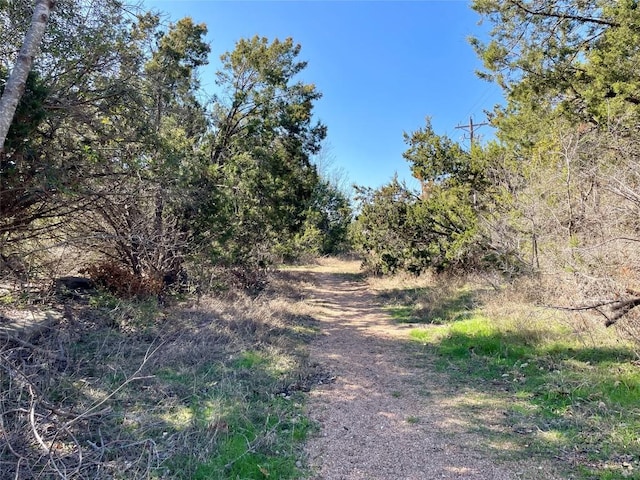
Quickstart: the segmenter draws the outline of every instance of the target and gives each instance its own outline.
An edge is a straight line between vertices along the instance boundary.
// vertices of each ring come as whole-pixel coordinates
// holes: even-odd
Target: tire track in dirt
[[[445,377],[424,366],[424,356],[420,357],[421,367],[414,366],[417,360],[407,343],[408,328],[395,325],[366,284],[351,277],[318,270],[303,272],[304,280],[312,285],[304,293],[320,324],[320,336],[310,345],[311,360],[329,368],[336,377],[335,383],[318,388],[311,393],[308,408],[309,416],[320,424],[320,432],[309,441],[306,452],[317,480],[361,480],[476,479],[558,479],[548,467],[532,462],[520,463],[492,460],[490,450],[481,435],[469,432],[469,425],[463,418],[457,418],[451,402],[456,393],[446,382]]]

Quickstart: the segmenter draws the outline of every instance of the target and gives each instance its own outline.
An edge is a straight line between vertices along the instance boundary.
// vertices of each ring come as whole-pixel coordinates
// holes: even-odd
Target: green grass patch
[[[199,479],[226,479],[230,478],[261,479],[268,477],[288,479],[300,478],[305,475],[300,459],[300,446],[314,426],[302,413],[300,398],[286,398],[276,395],[259,395],[249,391],[244,398],[228,391],[220,391],[216,393],[192,399],[192,421],[215,437],[215,449],[207,458],[199,458],[195,456],[184,456],[175,458],[167,462],[167,472],[172,478]]]
[[[9,293],[5,294],[0,294],[0,305],[7,306],[8,306],[12,305],[16,303],[16,298],[13,294]]]
[[[255,351],[247,351],[241,353],[239,357],[233,362],[233,367],[240,369],[249,369],[263,367],[269,364],[269,360],[263,353]]]
[[[244,412],[236,411],[229,418],[231,422],[227,432],[221,437],[216,456],[205,462],[199,464],[190,478],[199,479],[224,479],[228,478],[261,479],[266,477],[281,478],[299,478],[305,474],[300,467],[298,445],[305,440],[312,427],[311,423],[300,412],[299,405],[294,400],[277,397],[251,402],[249,411]]]
[[[195,376],[188,372],[166,369],[158,373],[164,381],[191,392],[187,409],[182,415],[189,420],[186,428],[200,432],[209,432],[215,439],[211,454],[204,458],[198,455],[178,457],[166,463],[166,471],[173,478],[196,479],[225,479],[232,478],[253,479],[274,478],[291,479],[304,477],[305,472],[300,461],[300,449],[313,425],[304,415],[302,409],[302,394],[295,393],[286,395],[278,393],[288,372],[283,371],[282,365],[286,363],[271,351],[247,350],[232,358],[227,363],[197,368],[201,373]],[[175,432],[185,428],[185,422],[174,424]]]
[[[444,296],[441,290],[429,287],[422,288],[412,288],[405,290],[393,289],[380,295],[382,299],[390,303],[386,308],[387,312],[399,323],[413,323],[437,325],[462,320],[468,317],[473,308],[474,293],[471,289],[463,288],[449,296]]]
[[[514,400],[507,408],[507,417],[517,433],[526,435],[533,450],[559,455],[562,451],[580,449],[580,461],[604,464],[608,462],[626,462],[626,458],[637,459],[640,455],[640,438],[637,434],[640,430],[640,370],[629,362],[634,359],[633,351],[626,347],[583,347],[561,327],[549,325],[543,336],[503,329],[487,318],[478,316],[468,320],[441,327],[437,335],[425,336],[424,332],[416,331],[413,336],[432,346],[440,358],[438,365],[442,370],[453,371],[458,380],[466,383],[472,378],[480,391],[485,391],[498,388]],[[590,474],[598,474],[599,468],[589,467]]]
[[[449,375],[451,384],[464,391],[463,402],[471,417],[481,418],[474,409],[500,405],[504,408],[503,429],[489,430],[479,422],[478,427],[484,434],[497,436],[497,440],[519,443],[521,456],[539,455],[549,459],[562,459],[561,465],[583,479],[640,478],[640,370],[633,347],[613,337],[613,332],[592,332],[588,341],[577,335],[567,322],[553,319],[518,321],[511,319],[488,317],[480,307],[469,309],[474,302],[469,297],[469,290],[462,290],[428,308],[433,316],[423,325],[410,331],[410,338],[424,346],[426,355],[437,355],[436,367]],[[415,322],[415,303],[389,307],[398,320]],[[412,292],[406,297],[417,304],[426,300]],[[423,291],[426,296],[433,299],[429,292]]]

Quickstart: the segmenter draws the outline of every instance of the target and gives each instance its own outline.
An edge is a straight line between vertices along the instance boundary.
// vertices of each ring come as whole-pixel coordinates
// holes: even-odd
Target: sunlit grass
[[[448,375],[452,383],[466,391],[458,404],[484,432],[481,410],[504,410],[502,428],[488,430],[495,444],[519,444],[520,448],[510,449],[513,455],[540,455],[546,458],[562,459],[561,467],[580,472],[580,478],[640,478],[640,385],[640,374],[633,346],[616,336],[615,332],[594,326],[587,329],[582,323],[557,313],[510,301],[503,295],[497,299],[461,283],[450,289],[442,285],[426,284],[417,289],[413,286],[401,292],[394,288],[381,294],[397,321],[421,324],[409,332],[410,339],[424,346],[426,354],[435,354],[437,368]],[[418,307],[430,302],[428,308]]]
[[[63,325],[42,341],[42,351],[64,351],[67,358],[32,366],[42,398],[58,409],[87,417],[57,431],[54,427],[68,421],[67,415],[51,422],[51,430],[42,430],[46,442],[55,442],[59,451],[82,447],[87,477],[95,478],[248,479],[302,479],[307,473],[302,445],[314,425],[305,415],[303,390],[314,384],[314,375],[322,375],[318,367],[309,365],[306,344],[317,331],[314,321],[303,309],[299,300],[275,289],[277,285],[257,298],[239,292],[166,306],[150,299],[144,301],[124,300],[99,292],[80,304],[73,323]],[[10,380],[2,377],[0,381],[4,401],[10,398],[17,403],[26,399]],[[3,426],[14,435],[29,435],[30,431],[17,418],[11,426],[4,414]],[[293,276],[289,279],[291,292],[297,289]],[[45,418],[38,403],[38,418]]]
[[[277,394],[266,391],[255,391],[254,388],[276,388],[276,384],[268,384],[278,380],[269,373],[269,357],[253,352],[245,352],[230,364],[230,368],[225,375],[240,374],[233,382],[229,377],[211,383],[210,387],[191,397],[189,412],[182,411],[183,415],[190,417],[194,426],[215,438],[215,447],[209,457],[201,460],[189,456],[176,457],[167,462],[168,471],[172,473],[172,478],[215,479],[237,478],[250,479],[261,479],[271,475],[277,478],[299,478],[304,474],[301,468],[299,448],[313,425],[303,416],[301,398],[285,398]]]
[[[194,419],[194,414],[192,410],[189,406],[181,406],[164,412],[158,417],[162,420],[169,426],[176,431],[184,429],[190,426]]]
[[[229,478],[260,479],[270,476],[274,478],[300,478],[303,474],[300,458],[300,447],[312,427],[311,422],[303,416],[301,398],[289,395],[283,396],[277,393],[287,376],[296,374],[299,366],[289,353],[266,345],[264,349],[250,349],[228,357],[228,362],[212,366],[208,370],[208,375],[199,375],[197,382],[191,375],[164,370],[161,376],[166,381],[173,382],[178,386],[193,386],[189,407],[191,423],[202,431],[208,431],[215,439],[215,446],[209,458],[198,460],[194,457],[178,456],[167,462],[167,469],[177,478],[225,479]],[[204,370],[202,364],[197,369]]]
[[[361,271],[362,261],[357,259],[350,259],[346,260],[333,257],[320,257],[313,260],[313,262],[302,265],[289,264],[281,265],[280,264],[279,269],[285,271],[298,271],[313,272],[334,273],[348,275],[354,275],[354,278],[360,279],[364,278]]]

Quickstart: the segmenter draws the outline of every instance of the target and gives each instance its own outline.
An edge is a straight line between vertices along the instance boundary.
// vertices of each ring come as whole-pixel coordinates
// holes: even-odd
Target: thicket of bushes
[[[434,270],[477,270],[498,272],[510,279],[527,274],[537,278],[537,298],[546,304],[591,307],[601,313],[609,325],[625,317],[625,326],[637,331],[637,322],[632,314],[640,296],[638,215],[640,204],[640,77],[635,66],[640,57],[640,11],[634,1],[604,2],[516,2],[504,0],[476,0],[472,6],[493,26],[488,43],[471,39],[485,66],[480,75],[504,88],[506,102],[487,113],[496,137],[485,144],[475,143],[467,149],[449,138],[435,133],[430,123],[405,138],[408,147],[405,155],[422,187],[420,192],[412,191],[396,180],[377,190],[359,189],[360,208],[352,231],[355,244],[364,257],[364,267],[373,273]]]

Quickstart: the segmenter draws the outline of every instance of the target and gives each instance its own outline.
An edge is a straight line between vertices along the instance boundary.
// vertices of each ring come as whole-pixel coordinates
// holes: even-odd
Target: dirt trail
[[[498,463],[490,458],[489,449],[479,434],[470,433],[468,423],[457,417],[450,403],[456,394],[432,368],[424,367],[424,357],[420,358],[421,368],[415,366],[418,360],[407,345],[408,328],[394,324],[367,285],[354,277],[323,271],[319,268],[303,272],[305,280],[313,285],[305,293],[308,302],[313,305],[320,324],[321,334],[311,347],[311,358],[330,369],[337,377],[335,383],[319,388],[310,395],[309,415],[321,424],[320,433],[310,441],[307,450],[309,461],[316,473],[315,479],[331,480],[380,479],[390,480],[445,479],[516,479],[557,478],[537,464]]]

